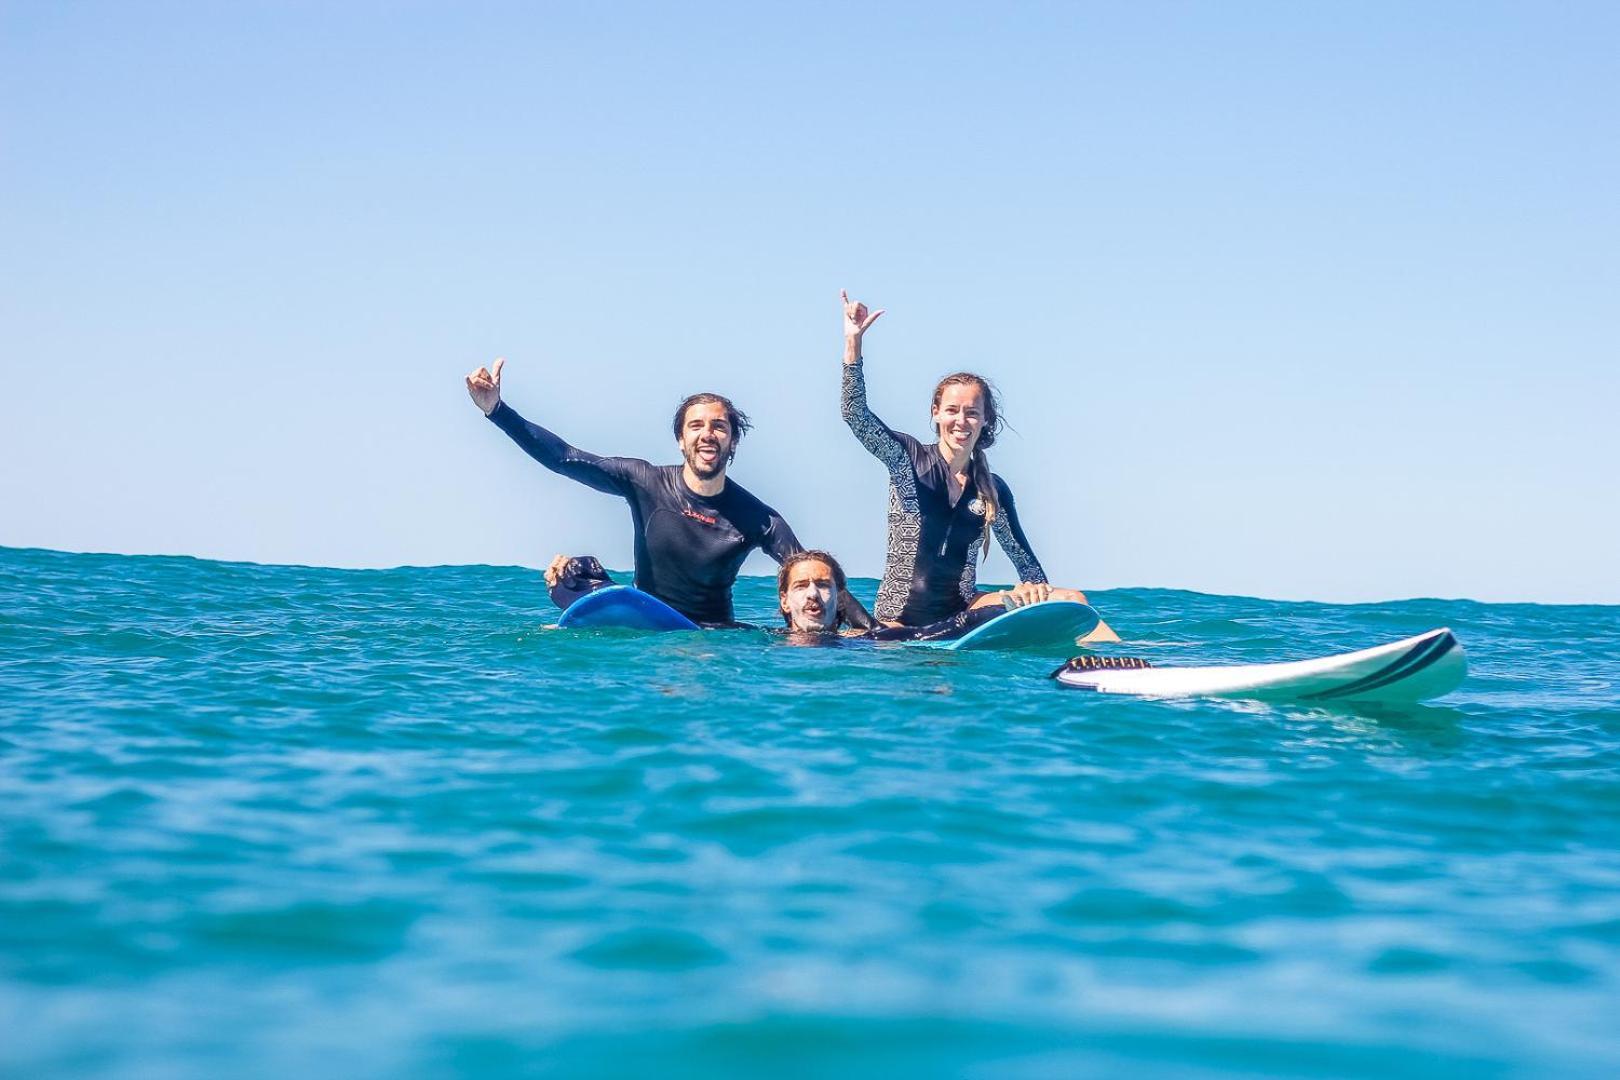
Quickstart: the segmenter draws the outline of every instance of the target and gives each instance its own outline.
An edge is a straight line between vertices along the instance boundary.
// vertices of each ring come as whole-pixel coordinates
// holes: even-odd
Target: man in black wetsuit
[[[774,510],[725,476],[737,441],[748,428],[748,420],[728,399],[716,394],[696,394],[684,401],[675,414],[673,430],[684,464],[659,466],[637,458],[603,457],[574,448],[553,433],[524,419],[500,399],[502,357],[490,368],[479,367],[465,381],[472,400],[496,426],[545,467],[599,491],[620,496],[630,504],[634,530],[635,585],[701,625],[716,626],[733,623],[731,588],[748,553],[757,547],[779,562],[802,548],[790,527]],[[870,620],[863,607],[845,592],[841,606],[852,623],[863,626]]]

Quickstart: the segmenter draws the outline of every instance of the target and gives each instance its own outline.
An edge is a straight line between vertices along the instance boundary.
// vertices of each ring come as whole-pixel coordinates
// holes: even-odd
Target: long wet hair
[[[979,390],[984,418],[971,458],[970,473],[985,511],[984,534],[980,557],[981,561],[988,557],[992,526],[998,512],[995,486],[985,451],[994,444],[1003,424],[999,396],[993,385],[982,376],[969,372],[957,372],[945,376],[934,388],[931,405],[931,416],[938,411],[944,390],[951,385],[973,386]]]
[[[672,423],[672,429],[676,440],[680,441],[686,413],[691,406],[702,404],[716,404],[723,407],[727,415],[727,419],[732,431],[732,440],[727,460],[728,464],[734,459],[738,443],[751,428],[751,422],[746,414],[736,407],[730,399],[720,394],[702,392],[688,396],[677,406]]]
[[[811,561],[821,561],[831,569],[835,585],[834,601],[836,613],[835,625],[845,621],[842,599],[847,591],[847,576],[838,561],[826,551],[812,549],[794,553],[786,557],[780,564],[777,581],[778,606],[786,593],[792,569],[799,564]],[[791,618],[783,611],[784,623],[791,627]]]

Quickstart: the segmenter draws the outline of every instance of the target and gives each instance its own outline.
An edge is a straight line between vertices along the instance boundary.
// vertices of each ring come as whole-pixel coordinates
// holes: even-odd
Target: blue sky
[[[1276,597],[1357,600],[1423,595],[1620,603],[1617,406],[1620,402],[1620,76],[1613,61],[1620,9],[1607,4],[716,5],[4,3],[0,14],[0,544],[360,566],[452,562],[541,564],[558,549],[630,561],[624,506],[543,472],[479,417],[460,384],[467,369],[506,354],[506,399],[583,448],[673,461],[672,404],[697,388],[727,391],[756,418],[732,474],[861,574],[881,569],[885,476],[838,420],[839,287],[889,310],[867,344],[872,405],[893,426],[923,433],[933,380],[965,366],[998,382],[1015,429],[994,454],[1052,577],[1081,587],[1166,586]]]

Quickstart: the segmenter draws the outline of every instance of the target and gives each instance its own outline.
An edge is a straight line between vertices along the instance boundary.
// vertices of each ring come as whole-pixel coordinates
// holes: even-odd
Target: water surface
[[[1044,677],[1062,657],[948,655],[906,648],[793,648],[760,631],[646,635],[562,633],[533,571],[485,567],[348,571],[0,548],[0,1072],[31,1076],[770,1075],[1612,1076],[1620,1053],[1620,609],[1418,601],[1348,607],[1133,589],[1093,596],[1134,652],[1158,663],[1263,662],[1358,648],[1449,624],[1469,651],[1471,679],[1438,705],[1377,714],[1251,703],[1137,701],[1062,690]],[[769,622],[772,582],[743,579],[738,613]]]

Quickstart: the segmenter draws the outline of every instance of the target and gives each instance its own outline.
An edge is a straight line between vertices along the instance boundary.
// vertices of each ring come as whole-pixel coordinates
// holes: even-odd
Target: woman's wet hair
[[[686,414],[691,406],[703,404],[717,404],[724,408],[732,434],[732,441],[728,461],[734,458],[737,444],[746,432],[751,429],[751,422],[746,414],[736,407],[730,399],[720,394],[704,392],[691,395],[682,401],[676,409],[672,424],[673,433],[678,442],[681,438]]]
[[[847,593],[847,577],[842,567],[834,557],[822,550],[805,550],[790,555],[780,563],[777,581],[777,587],[779,606],[787,591],[792,569],[802,563],[816,561],[822,562],[831,570],[835,587],[834,603],[838,611],[838,622],[843,622],[842,597]],[[784,624],[791,626],[791,618],[783,611]]]
[[[932,396],[931,415],[938,411],[945,388],[954,385],[974,386],[980,393],[984,418],[972,455],[971,470],[979,498],[985,507],[985,524],[980,560],[987,558],[990,545],[991,528],[998,511],[995,486],[985,451],[994,444],[1003,424],[999,396],[993,385],[982,376],[969,372],[957,372],[946,376],[937,384]]]

